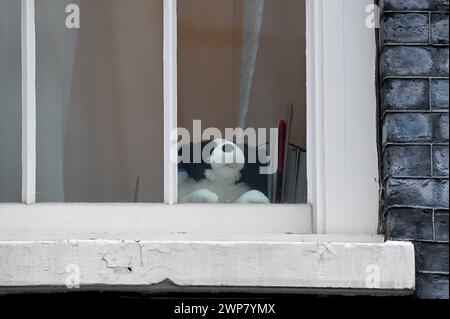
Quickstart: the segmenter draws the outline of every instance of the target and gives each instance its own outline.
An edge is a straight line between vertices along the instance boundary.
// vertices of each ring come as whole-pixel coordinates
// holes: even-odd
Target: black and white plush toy
[[[182,162],[179,166],[178,199],[178,203],[269,203],[269,200],[262,190],[258,190],[251,187],[258,178],[257,166],[247,163],[245,153],[239,146],[234,143],[224,139],[217,139],[210,142],[204,142],[198,145],[197,152],[202,151],[203,155],[203,160],[199,163],[192,163],[192,152],[195,152],[195,147],[193,143],[184,148],[184,151],[182,147],[180,153],[187,150],[191,153],[188,157],[189,161]],[[260,180],[259,185],[263,184]]]

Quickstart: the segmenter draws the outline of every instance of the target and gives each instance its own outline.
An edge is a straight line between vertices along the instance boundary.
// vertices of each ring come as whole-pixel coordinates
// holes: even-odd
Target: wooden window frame
[[[36,86],[35,82],[36,64],[35,13],[34,0],[22,0],[22,33],[23,151],[22,204],[0,204],[1,231],[9,234],[15,239],[25,238],[31,233],[44,236],[63,229],[77,238],[116,238],[120,234],[129,237],[139,234],[143,236],[164,232],[210,233],[309,234],[338,234],[375,236],[377,232],[378,208],[378,187],[376,131],[375,57],[376,53],[374,31],[364,27],[365,1],[355,8],[355,1],[341,0],[330,1],[318,0],[306,0],[307,28],[307,130],[308,204],[232,205],[176,204],[177,192],[177,167],[170,158],[170,150],[174,142],[170,140],[170,134],[177,126],[177,15],[176,0],[164,0],[164,163],[164,204],[55,203],[36,203]],[[347,34],[362,41],[346,41]],[[348,63],[355,59],[359,66],[354,68]],[[142,230],[136,225],[147,225]]]
[[[211,285],[229,291],[270,291],[322,293],[344,293],[374,295],[412,294],[415,287],[414,246],[408,242],[385,242],[382,236],[377,235],[378,201],[375,77],[376,50],[374,30],[365,28],[365,9],[370,0],[307,0],[307,37],[308,205],[176,205],[176,165],[165,165],[165,204],[129,204],[35,203],[36,139],[34,0],[22,0],[23,106],[23,204],[0,203],[0,290],[21,287],[65,287],[69,270],[80,269],[80,288],[101,286],[105,289],[152,289],[152,285],[169,280],[183,289],[211,291]],[[164,0],[164,122],[166,136],[176,125],[176,0]],[[165,163],[169,162],[170,139],[165,139]]]

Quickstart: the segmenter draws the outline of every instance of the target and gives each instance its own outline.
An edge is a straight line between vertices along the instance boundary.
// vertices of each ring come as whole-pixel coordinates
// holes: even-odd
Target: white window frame
[[[101,236],[116,238],[118,234],[127,235],[174,232],[203,233],[253,233],[338,234],[375,236],[377,231],[378,209],[378,196],[376,140],[376,113],[375,86],[370,83],[375,77],[375,38],[373,30],[364,29],[364,6],[359,7],[363,12],[355,12],[355,3],[347,0],[326,1],[326,7],[323,0],[307,0],[307,138],[308,194],[309,204],[230,205],[185,204],[175,205],[177,196],[177,166],[170,158],[171,141],[170,134],[177,126],[177,31],[176,0],[164,0],[164,181],[164,204],[131,204],[35,203],[36,183],[36,94],[35,89],[36,57],[34,0],[22,0],[23,122],[23,204],[0,204],[0,217],[3,221],[0,231],[13,234],[16,239],[26,237],[31,232],[37,234],[52,234],[56,228],[61,233],[78,234],[77,238],[97,238]],[[364,70],[346,67],[349,52],[352,60],[360,55],[367,64]],[[365,42],[346,47],[339,42],[348,31]],[[364,154],[364,161],[349,169],[353,157]],[[358,134],[348,134],[349,127],[357,130]],[[356,115],[355,120],[349,121],[348,114]],[[344,63],[335,63],[341,58]]]
[[[24,94],[23,175],[23,204],[0,204],[0,290],[20,286],[63,286],[67,279],[67,266],[75,264],[81,272],[81,286],[102,285],[106,289],[117,286],[145,287],[169,280],[185,289],[193,285],[209,291],[211,286],[234,291],[258,288],[291,291],[338,293],[351,289],[350,294],[411,294],[415,286],[414,248],[410,242],[384,242],[383,236],[376,236],[378,215],[378,180],[376,138],[375,61],[376,52],[374,30],[364,29],[365,9],[370,0],[307,0],[307,21],[308,195],[310,205],[174,205],[176,197],[176,166],[165,166],[165,204],[35,204],[35,164],[36,150],[35,103],[34,0],[22,0],[23,33],[23,90]],[[176,125],[176,35],[176,0],[164,0],[164,72],[165,134]],[[169,163],[168,157],[169,141],[165,138],[165,162]],[[347,34],[358,41],[345,42]],[[191,220],[187,234],[186,220]],[[203,220],[216,220],[208,225]]]

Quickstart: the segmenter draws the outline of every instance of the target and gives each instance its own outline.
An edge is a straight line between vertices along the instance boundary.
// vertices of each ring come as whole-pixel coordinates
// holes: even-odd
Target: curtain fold
[[[36,0],[36,40],[37,46],[36,59],[37,71],[36,69],[37,129],[37,201],[65,202],[64,183],[64,139],[68,117],[75,53],[78,31],[77,29],[68,29],[65,24],[66,20],[66,6],[70,4],[79,5],[80,0]]]
[[[259,45],[259,41],[263,17],[265,0],[244,0],[243,11],[243,21],[242,40],[241,59],[240,82],[239,107],[238,116],[238,126],[245,129],[246,123],[254,74],[256,65],[256,61]]]

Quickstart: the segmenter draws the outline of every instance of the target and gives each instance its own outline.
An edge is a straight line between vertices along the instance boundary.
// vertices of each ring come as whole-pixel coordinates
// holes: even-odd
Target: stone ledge
[[[119,286],[146,287],[169,281],[180,287],[217,287],[235,289],[240,287],[259,288],[304,288],[313,291],[343,289],[363,294],[398,294],[413,293],[415,286],[414,246],[408,242],[364,243],[284,242],[193,241],[118,241],[96,240],[85,241],[72,240],[68,241],[0,242],[0,289],[5,290],[9,288],[51,286],[64,288],[68,282],[76,285],[77,271],[79,271],[80,287],[102,286],[110,288]]]

